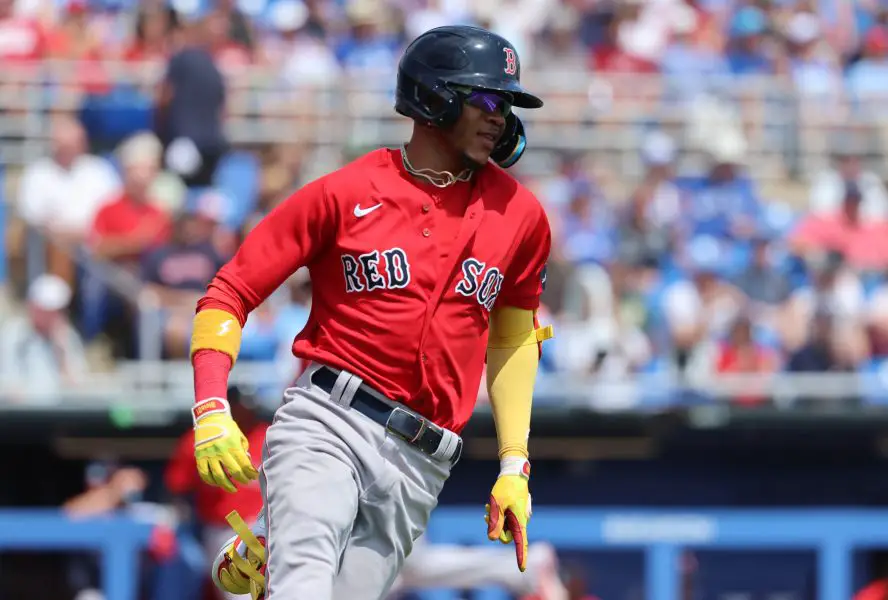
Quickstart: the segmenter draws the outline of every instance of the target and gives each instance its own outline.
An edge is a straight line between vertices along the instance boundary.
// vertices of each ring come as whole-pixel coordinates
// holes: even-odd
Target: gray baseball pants
[[[349,406],[357,385],[338,385],[334,388],[337,398],[311,383],[310,376],[320,365],[311,364],[286,394],[267,433],[260,476],[268,525],[266,587],[266,600],[379,600],[385,597],[417,539],[424,531],[443,485],[450,473],[450,463],[434,459],[403,440],[389,434],[384,427]]]

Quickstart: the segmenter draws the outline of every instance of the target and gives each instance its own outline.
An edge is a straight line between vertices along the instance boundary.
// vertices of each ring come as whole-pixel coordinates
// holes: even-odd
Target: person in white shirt
[[[834,167],[818,171],[812,180],[809,196],[809,209],[812,214],[827,215],[834,213],[841,207],[844,198],[847,181],[856,183],[862,194],[861,217],[869,223],[884,221],[888,216],[888,193],[879,175],[863,166],[859,153],[849,146],[849,142],[843,141],[834,155]]]
[[[118,175],[106,159],[86,153],[86,134],[81,124],[73,118],[65,116],[56,118],[52,125],[52,154],[29,164],[23,172],[18,192],[17,205],[19,214],[29,225],[45,229],[55,237],[61,237],[68,241],[81,242],[89,231],[97,211],[107,202],[113,200],[121,185]]]
[[[82,380],[89,369],[82,340],[64,313],[72,298],[71,288],[63,279],[54,275],[45,274],[36,278],[28,288],[26,312],[10,318],[0,325],[0,389],[4,398],[33,403],[51,403],[57,401],[59,392]]]

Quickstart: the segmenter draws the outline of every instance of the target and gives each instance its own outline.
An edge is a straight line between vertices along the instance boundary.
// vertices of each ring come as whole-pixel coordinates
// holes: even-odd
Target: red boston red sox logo
[[[509,75],[515,75],[517,71],[517,58],[514,49],[507,47],[503,48],[505,55],[505,65],[504,72]]]

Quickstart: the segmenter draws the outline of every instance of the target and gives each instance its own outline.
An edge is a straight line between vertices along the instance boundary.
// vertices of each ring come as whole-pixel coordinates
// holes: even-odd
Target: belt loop
[[[437,449],[431,454],[431,457],[440,461],[446,461],[451,459],[457,451],[459,447],[460,437],[455,433],[447,429],[442,429],[442,437]]]
[[[356,375],[351,375],[344,388],[341,393],[340,405],[348,407],[352,404],[355,394],[363,383],[362,378]]]
[[[337,377],[333,387],[330,392],[330,397],[331,401],[344,407],[350,406],[350,404],[353,394],[352,394],[345,398],[344,395],[348,385],[353,376],[349,373],[345,371],[340,371],[337,375]]]

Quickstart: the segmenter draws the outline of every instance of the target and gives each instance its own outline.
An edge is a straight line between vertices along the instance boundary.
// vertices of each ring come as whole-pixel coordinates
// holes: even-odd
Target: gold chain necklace
[[[458,175],[455,176],[451,173],[446,171],[440,172],[429,169],[416,169],[410,162],[407,156],[406,149],[406,145],[402,145],[400,151],[402,162],[406,170],[411,174],[417,177],[424,179],[433,185],[439,188],[446,188],[460,181],[469,181],[472,175],[473,171],[467,168]]]

